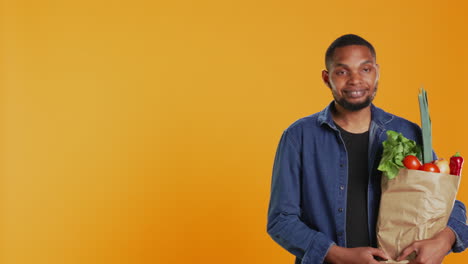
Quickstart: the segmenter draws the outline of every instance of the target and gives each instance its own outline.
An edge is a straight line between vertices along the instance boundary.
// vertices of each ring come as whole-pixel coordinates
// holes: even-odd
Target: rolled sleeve
[[[461,202],[457,200],[454,205],[452,212],[447,225],[450,228],[455,232],[456,240],[452,248],[452,252],[461,252],[465,250],[468,243],[468,227],[466,224],[466,210],[465,205]]]
[[[309,228],[294,216],[291,215],[287,216],[282,214],[272,221],[273,225],[267,231],[274,241],[301,260],[301,264],[310,264],[323,263],[330,248],[335,243],[329,239],[322,233]]]
[[[309,246],[307,251],[302,260],[302,264],[306,264],[323,263],[325,262],[325,258],[328,253],[329,249],[336,244],[321,233],[317,233],[316,238],[317,236],[317,238],[313,240]]]

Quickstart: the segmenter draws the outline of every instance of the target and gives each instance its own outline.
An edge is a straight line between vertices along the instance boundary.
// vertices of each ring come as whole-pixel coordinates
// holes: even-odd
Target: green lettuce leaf
[[[387,139],[383,143],[383,151],[382,158],[378,166],[378,170],[383,172],[390,180],[396,177],[400,169],[404,167],[403,163],[403,159],[408,155],[413,155],[421,159],[421,147],[417,145],[415,141],[405,138],[402,134],[388,129],[387,134]]]

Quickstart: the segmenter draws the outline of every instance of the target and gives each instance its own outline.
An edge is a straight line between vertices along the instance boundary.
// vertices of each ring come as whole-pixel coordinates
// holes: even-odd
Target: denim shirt
[[[296,263],[311,264],[323,263],[326,255],[333,244],[346,248],[346,206],[348,171],[347,153],[339,131],[332,120],[331,109],[335,106],[333,102],[322,111],[301,119],[294,123],[284,131],[277,149],[273,170],[270,202],[268,212],[267,232],[277,243],[296,256]],[[381,172],[377,170],[382,154],[382,143],[386,138],[386,130],[392,130],[400,132],[406,137],[421,143],[421,129],[416,124],[371,105],[372,118],[369,133],[369,174],[367,194],[368,226],[371,245],[376,248],[376,225],[381,193]],[[466,224],[466,217],[465,206],[457,200],[447,225],[456,233],[456,242],[452,249],[455,253],[463,251],[468,243],[468,228]]]

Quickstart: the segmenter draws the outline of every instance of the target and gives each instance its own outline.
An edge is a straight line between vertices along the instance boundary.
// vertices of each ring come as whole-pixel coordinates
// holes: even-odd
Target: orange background
[[[419,123],[418,88],[423,84],[428,92],[433,125],[434,147],[440,156],[448,157],[458,150],[468,158],[467,121],[468,66],[466,5],[461,1],[374,1],[369,3],[344,1],[249,1],[245,0],[153,1],[51,1],[1,1],[1,119],[0,260],[2,264],[109,263],[293,263],[293,257],[270,239],[266,233],[266,215],[269,197],[272,164],[277,144],[283,130],[296,119],[321,110],[333,98],[320,79],[326,47],[337,37],[346,33],[356,33],[368,39],[376,48],[382,75],[375,105]],[[445,263],[467,263],[468,254],[451,254]],[[458,198],[468,204],[468,182],[462,181]]]

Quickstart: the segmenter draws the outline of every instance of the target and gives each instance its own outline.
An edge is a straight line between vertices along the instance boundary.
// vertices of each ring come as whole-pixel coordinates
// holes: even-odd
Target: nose
[[[357,85],[361,83],[362,81],[362,79],[359,73],[354,72],[353,71],[350,75],[349,81],[348,79],[349,84]]]

